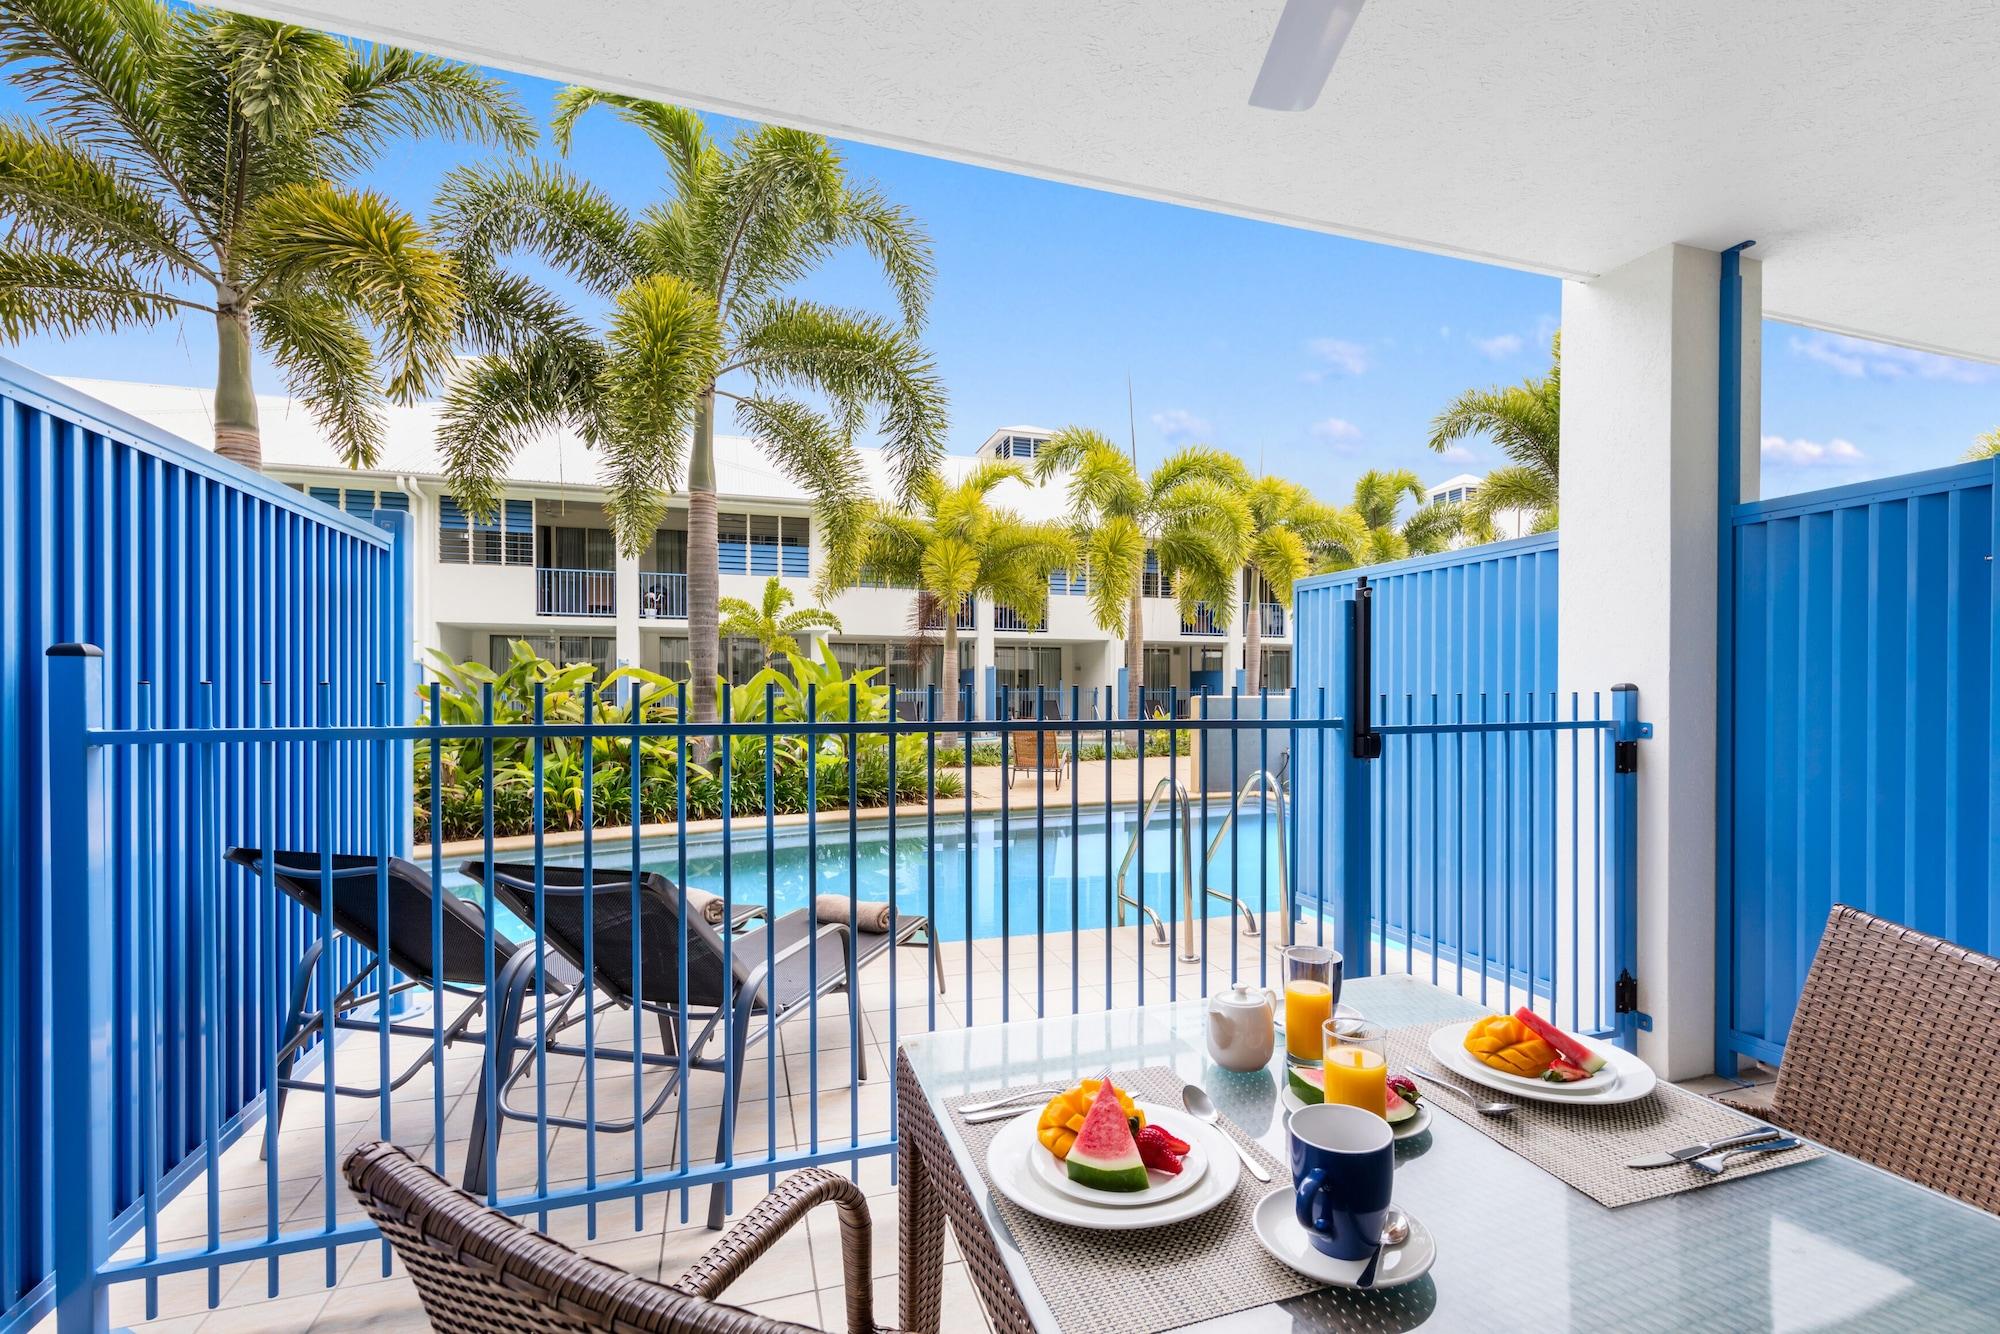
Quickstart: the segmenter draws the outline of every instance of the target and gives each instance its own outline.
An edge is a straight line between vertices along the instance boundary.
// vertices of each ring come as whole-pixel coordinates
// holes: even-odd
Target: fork
[[[1800,1147],[1801,1141],[1794,1137],[1787,1137],[1750,1145],[1740,1146],[1703,1157],[1690,1160],[1692,1166],[1709,1175],[1720,1175],[1731,1160],[1740,1155],[1756,1153],[1785,1151]]]

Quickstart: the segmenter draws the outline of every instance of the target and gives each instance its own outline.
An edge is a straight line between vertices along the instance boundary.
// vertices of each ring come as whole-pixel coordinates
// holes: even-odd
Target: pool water
[[[1072,828],[1067,808],[1050,811],[1039,835],[1032,811],[1011,817],[1004,838],[998,815],[976,815],[968,824],[964,816],[937,818],[934,836],[921,818],[898,820],[894,851],[895,898],[900,911],[933,917],[940,940],[983,939],[1008,934],[1053,933],[1102,927],[1112,920],[1111,893],[1138,815],[1132,810],[1084,812]],[[754,818],[739,822],[727,849],[718,834],[688,838],[685,879],[688,886],[722,894],[727,866],[730,894],[735,904],[764,903],[777,915],[805,906],[815,894],[856,894],[862,902],[889,900],[891,851],[886,820],[856,820],[851,838],[845,814],[829,812],[818,823],[816,848],[803,828],[779,828],[767,849],[763,825]],[[1280,911],[1285,903],[1276,818],[1247,807],[1216,853],[1208,875],[1216,889],[1235,893],[1252,912]],[[1143,882],[1137,857],[1124,880],[1128,891],[1168,921],[1182,914],[1182,876],[1164,814],[1157,812],[1145,840]],[[681,867],[674,837],[643,839],[640,864],[676,882]],[[1198,873],[1208,844],[1225,823],[1226,800],[1217,800],[1192,851]],[[598,867],[626,865],[630,842],[612,836],[595,844],[594,859]],[[520,941],[533,934],[501,908],[495,920],[500,933]],[[481,903],[482,887],[448,870],[454,893]],[[545,856],[548,863],[579,864],[581,848],[567,847]],[[1226,899],[1205,898],[1206,916],[1221,916],[1233,911]],[[1196,894],[1196,913],[1203,912],[1204,896]],[[1126,925],[1138,918],[1128,907]]]

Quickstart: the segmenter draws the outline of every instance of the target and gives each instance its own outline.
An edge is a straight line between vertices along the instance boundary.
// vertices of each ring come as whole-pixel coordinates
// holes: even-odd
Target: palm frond
[[[1250,481],[1247,470],[1239,459],[1223,450],[1203,445],[1190,445],[1182,448],[1166,458],[1151,474],[1150,484],[1155,496],[1193,479],[1234,487],[1239,493],[1248,487]]]
[[[1269,526],[1254,535],[1246,552],[1247,562],[1270,588],[1273,595],[1282,606],[1290,607],[1294,582],[1309,573],[1311,562],[1306,542],[1298,533],[1284,526]]]
[[[380,413],[386,399],[378,381],[373,349],[368,338],[342,304],[317,292],[301,291],[261,301],[252,309],[251,318],[258,342],[270,354],[292,390],[307,407],[349,467],[373,467],[378,461],[384,432]]]
[[[619,293],[606,341],[609,349],[603,372],[604,413],[612,428],[604,444],[611,501],[609,506],[622,548],[636,554],[652,539],[707,386],[712,382],[721,350],[721,334],[714,305],[706,293],[670,275],[653,275]]]
[[[1977,436],[1973,446],[1963,457],[1965,461],[1975,461],[1993,458],[2000,458],[2000,427]]]
[[[1130,457],[1103,435],[1089,428],[1066,427],[1044,442],[1035,459],[1036,479],[1043,484],[1063,474],[1068,476],[1068,497],[1073,516],[1083,521],[1110,515],[1136,516],[1144,510],[1148,498],[1146,485]]]
[[[491,263],[513,252],[529,253],[572,277],[598,296],[609,297],[647,272],[633,241],[630,218],[603,190],[561,168],[538,163],[504,167],[462,167],[449,173],[441,185],[432,220],[444,246],[464,264]]]
[[[392,140],[403,137],[457,139],[521,152],[532,148],[537,138],[535,124],[505,85],[470,66],[393,47],[376,46],[351,61],[343,71],[341,104],[326,138],[351,171],[367,167]]]
[[[1134,517],[1116,513],[1084,528],[1078,536],[1079,559],[1088,568],[1087,595],[1094,624],[1106,633],[1123,637],[1126,631],[1131,600],[1141,587],[1147,549],[1146,535]]]
[[[345,77],[352,63],[351,49],[329,34],[291,24],[239,14],[225,14],[213,20],[211,41],[221,58],[219,72],[228,82],[231,114],[257,142],[268,145],[321,133],[332,127],[347,96]]]
[[[141,274],[110,259],[85,260],[61,252],[28,247],[0,248],[0,335],[15,340],[40,331],[66,337],[85,332],[115,332],[123,328],[144,327],[186,308],[202,309],[183,299],[154,289]]]
[[[840,237],[860,244],[874,259],[897,298],[905,328],[914,334],[924,323],[935,275],[933,250],[928,236],[908,209],[892,202],[875,185],[847,189],[837,212]]]
[[[1457,503],[1441,500],[1422,505],[1401,525],[1400,534],[1412,555],[1431,554],[1445,550],[1466,528],[1465,508]]]
[[[0,121],[0,211],[7,219],[10,238],[17,244],[61,250],[80,259],[108,257],[147,269],[165,264],[183,279],[215,277],[194,253],[186,224],[115,160],[96,153],[76,141],[50,136],[28,122]]]
[[[497,515],[508,465],[520,444],[536,435],[571,425],[582,427],[587,440],[602,435],[590,422],[590,409],[596,403],[595,378],[568,347],[526,347],[507,357],[483,357],[461,362],[445,394],[437,435],[446,481],[455,500],[467,513],[484,521]]]
[[[821,414],[794,400],[760,395],[739,397],[735,405],[736,419],[763,444],[766,454],[788,478],[812,496],[827,555],[821,585],[832,588],[848,586],[856,576],[862,559],[862,526],[866,511],[867,482],[849,439]]]
[[[1555,480],[1537,469],[1526,467],[1504,467],[1491,471],[1466,503],[1470,512],[1489,524],[1497,514],[1508,511],[1518,511],[1534,516],[1553,509],[1559,501],[1559,491]]]
[[[587,110],[600,105],[613,108],[621,119],[644,132],[666,158],[676,192],[685,196],[698,190],[703,173],[718,165],[719,157],[699,115],[689,109],[636,97],[573,85],[559,91],[549,129],[557,150],[565,155],[570,151],[575,124]]]
[[[396,401],[411,402],[420,397],[450,363],[461,292],[453,266],[412,217],[373,192],[348,191],[325,183],[284,189],[260,201],[245,230],[245,240],[262,270],[264,290],[276,295],[301,285],[328,292],[363,312],[380,331],[391,373],[385,391]]]

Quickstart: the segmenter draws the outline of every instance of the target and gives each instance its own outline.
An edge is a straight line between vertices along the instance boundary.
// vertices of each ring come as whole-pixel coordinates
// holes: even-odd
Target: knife
[[[1772,1127],[1764,1127],[1757,1130],[1734,1136],[1667,1152],[1644,1156],[1627,1161],[1625,1167],[1636,1169],[1648,1169],[1684,1163],[1718,1151],[1760,1143],[1778,1138],[1782,1132]]]

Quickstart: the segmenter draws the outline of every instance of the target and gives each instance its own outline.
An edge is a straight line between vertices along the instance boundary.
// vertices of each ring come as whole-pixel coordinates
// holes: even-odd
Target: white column
[[[1719,255],[1679,245],[1664,247],[1592,281],[1564,283],[1561,518],[1560,689],[1599,693],[1622,681],[1638,685],[1640,717],[1656,729],[1639,750],[1638,1004],[1654,1024],[1640,1039],[1640,1054],[1669,1078],[1708,1072],[1714,1055],[1716,680]],[[1753,263],[1745,263],[1745,447],[1754,461],[1760,284]],[[1755,495],[1753,470],[1745,490]]]
[[[988,706],[985,696],[988,671],[995,666],[995,630],[996,608],[992,601],[978,597],[974,602],[975,612],[974,649],[971,690],[974,710],[984,717]],[[997,688],[991,710],[998,712]],[[956,678],[957,664],[951,664],[952,680]]]
[[[621,550],[616,558],[615,593],[616,659],[619,664],[656,668],[657,663],[647,663],[641,658],[639,581],[640,557],[625,555]]]

